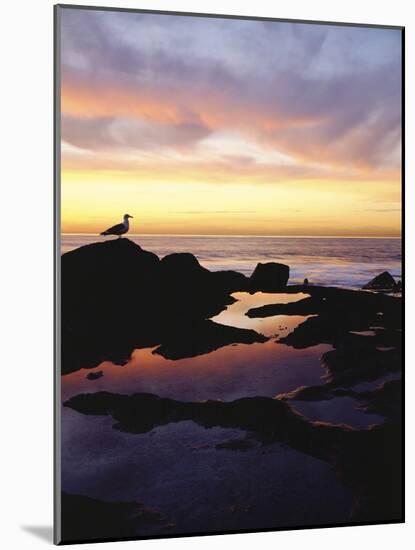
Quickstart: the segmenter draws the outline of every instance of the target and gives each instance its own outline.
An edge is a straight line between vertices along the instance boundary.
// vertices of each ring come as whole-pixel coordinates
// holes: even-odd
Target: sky
[[[400,236],[401,200],[401,30],[281,22],[210,18],[61,8],[61,159],[62,231],[96,233],[121,220],[124,212],[133,215],[131,233],[341,236]]]

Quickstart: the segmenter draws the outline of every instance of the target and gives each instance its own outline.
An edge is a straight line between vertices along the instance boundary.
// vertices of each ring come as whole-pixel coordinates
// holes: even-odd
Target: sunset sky
[[[117,222],[126,211],[133,216],[132,233],[387,236],[400,236],[401,182],[401,30],[296,24],[292,23],[81,10],[66,8],[61,10],[62,188],[62,231],[96,233]]]

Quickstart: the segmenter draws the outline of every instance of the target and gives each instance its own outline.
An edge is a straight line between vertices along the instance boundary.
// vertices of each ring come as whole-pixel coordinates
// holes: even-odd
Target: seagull
[[[134,217],[128,214],[125,214],[123,218],[123,222],[119,224],[117,224],[100,233],[102,235],[116,235],[120,238],[122,237],[121,236],[129,231],[129,218],[133,218]]]

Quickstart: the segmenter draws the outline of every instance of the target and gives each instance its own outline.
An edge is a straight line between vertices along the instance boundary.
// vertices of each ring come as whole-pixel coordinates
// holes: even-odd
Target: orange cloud
[[[279,112],[271,114],[266,106],[257,105],[255,110],[237,98],[230,103],[227,96],[218,90],[185,96],[183,90],[139,89],[112,85],[103,87],[90,82],[86,84],[63,81],[62,89],[62,114],[90,120],[101,117],[141,119],[151,123],[175,126],[196,121],[212,132],[228,129],[239,132],[262,146],[289,155],[304,167],[305,178],[310,171],[309,164],[317,164],[339,170],[354,178],[354,172],[368,173],[372,178],[378,170],[380,177],[395,178],[401,176],[397,160],[384,166],[374,166],[374,147],[379,148],[384,158],[395,145],[385,127],[370,127],[359,125],[330,140],[326,134],[330,132],[333,123],[328,115],[296,115]],[[114,163],[127,167],[128,162],[113,159]],[[172,148],[181,149],[180,138],[175,146],[173,135]],[[375,143],[372,136],[374,132],[377,136]],[[396,142],[400,136],[392,136]],[[385,146],[381,147],[384,140]]]

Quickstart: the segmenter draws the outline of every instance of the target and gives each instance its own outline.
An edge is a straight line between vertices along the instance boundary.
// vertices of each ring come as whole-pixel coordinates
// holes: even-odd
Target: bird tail
[[[105,232],[101,232],[100,235],[108,235],[107,231],[103,231]]]

